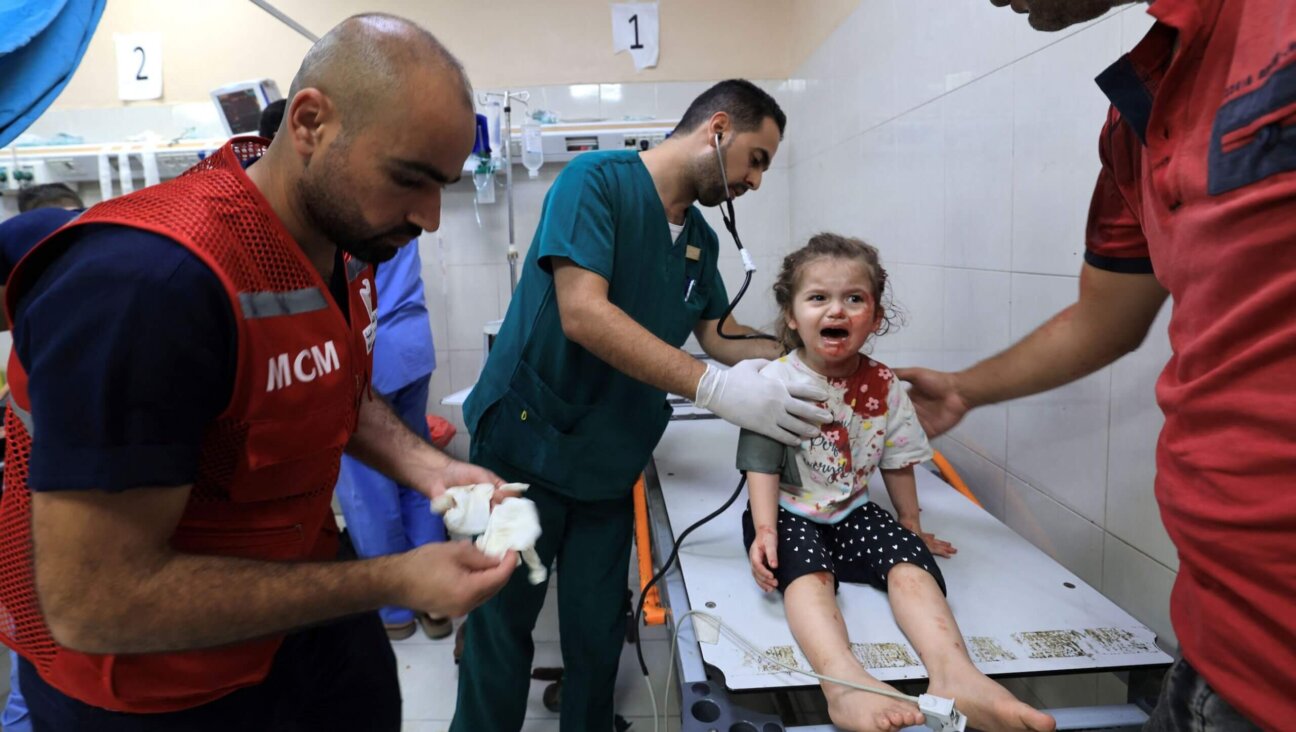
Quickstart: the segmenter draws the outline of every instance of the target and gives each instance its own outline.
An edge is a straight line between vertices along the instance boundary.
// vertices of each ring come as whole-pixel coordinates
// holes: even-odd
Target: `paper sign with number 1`
[[[611,4],[614,54],[627,50],[631,55],[637,71],[656,66],[659,54],[659,35],[658,2],[641,3]]]

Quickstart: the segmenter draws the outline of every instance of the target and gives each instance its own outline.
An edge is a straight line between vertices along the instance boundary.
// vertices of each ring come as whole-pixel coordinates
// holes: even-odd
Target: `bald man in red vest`
[[[13,392],[0,519],[0,639],[21,653],[20,675],[37,730],[399,729],[400,701],[394,658],[375,608],[396,604],[442,615],[462,614],[495,592],[509,578],[517,558],[490,559],[467,544],[437,544],[374,560],[340,562],[330,501],[343,451],[432,497],[452,485],[500,481],[486,469],[453,460],[414,435],[369,388],[375,319],[374,267],[422,232],[438,228],[442,186],[458,179],[476,134],[470,92],[462,67],[430,33],[400,17],[372,14],[347,19],[311,48],[293,82],[281,131],[268,147],[259,138],[235,139],[176,180],[97,205],[40,244],[15,270],[6,297],[16,340],[9,371]]]

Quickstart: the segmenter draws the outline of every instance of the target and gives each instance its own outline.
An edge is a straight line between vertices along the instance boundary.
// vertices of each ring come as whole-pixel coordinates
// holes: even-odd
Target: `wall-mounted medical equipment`
[[[519,128],[515,128],[511,137],[511,159],[519,160],[530,169],[527,158],[535,153],[538,142],[536,171],[545,163],[565,163],[584,152],[600,150],[631,149],[645,151],[655,147],[666,138],[677,124],[677,120],[660,120],[629,122],[601,122],[541,124],[529,119]]]
[[[220,147],[224,140],[220,139],[178,141],[172,144],[145,142],[16,147],[0,150],[0,169],[6,172],[5,179],[0,179],[0,188],[15,190],[27,184],[64,183],[74,186],[83,183],[98,183],[103,200],[177,176],[200,161],[207,153]]]

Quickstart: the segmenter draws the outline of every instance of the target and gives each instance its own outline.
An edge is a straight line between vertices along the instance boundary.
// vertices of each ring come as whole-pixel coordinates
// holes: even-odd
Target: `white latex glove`
[[[821,386],[808,384],[788,384],[763,376],[758,372],[770,361],[763,359],[748,359],[727,370],[708,364],[697,386],[696,406],[709,410],[729,422],[792,446],[819,433],[819,426],[831,420],[831,414],[810,402],[825,402],[829,395]]]

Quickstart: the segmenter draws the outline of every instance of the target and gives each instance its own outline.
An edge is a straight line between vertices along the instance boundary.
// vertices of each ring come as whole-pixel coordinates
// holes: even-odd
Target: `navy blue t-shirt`
[[[77,216],[80,211],[57,208],[42,208],[19,214],[0,223],[0,283],[6,282],[16,264],[37,244],[60,227]]]
[[[124,226],[91,225],[40,276],[17,304],[14,315],[15,350],[28,375],[34,434],[29,477],[30,490],[123,490],[136,487],[185,485],[194,482],[204,432],[230,400],[237,366],[237,329],[231,304],[219,279],[202,261],[170,238]],[[345,269],[336,265],[330,287],[336,302],[346,304]]]

